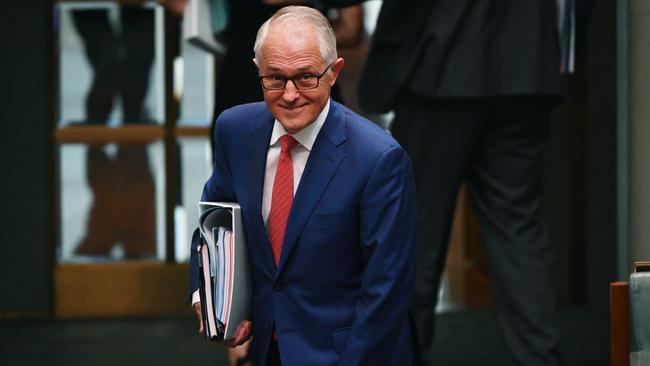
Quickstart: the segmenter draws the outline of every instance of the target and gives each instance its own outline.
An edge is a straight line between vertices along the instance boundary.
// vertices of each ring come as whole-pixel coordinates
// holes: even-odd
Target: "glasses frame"
[[[263,88],[267,90],[272,90],[276,91],[285,89],[288,81],[291,80],[297,90],[312,90],[317,88],[320,84],[320,80],[327,72],[332,67],[334,63],[330,63],[323,72],[319,75],[311,75],[316,78],[316,85],[313,87],[305,88],[299,87],[295,80],[309,73],[303,73],[299,75],[288,77],[276,75],[267,75],[259,76],[260,82]],[[281,88],[269,88],[264,85],[264,79],[269,77],[278,78],[283,78],[283,84]]]

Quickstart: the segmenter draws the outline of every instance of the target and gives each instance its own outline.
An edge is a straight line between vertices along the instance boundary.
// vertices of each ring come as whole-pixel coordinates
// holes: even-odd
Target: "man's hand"
[[[197,302],[193,304],[193,308],[196,315],[198,319],[199,325],[199,334],[204,337],[204,331],[202,315],[202,311],[201,304],[200,302]]]
[[[252,323],[248,320],[243,320],[238,326],[235,335],[235,337],[228,340],[220,341],[216,343],[230,347],[236,347],[245,343],[251,336],[251,329]]]
[[[250,320],[246,320],[241,322],[238,326],[234,337],[230,339],[216,342],[218,344],[230,347],[235,347],[241,345],[247,341],[251,336],[251,330],[252,324]],[[199,322],[199,334],[203,337],[205,332],[203,324],[202,315],[201,302],[196,302],[198,303],[193,304],[193,308]]]
[[[251,342],[249,338],[249,341],[245,342],[243,345],[229,349],[228,351],[229,365],[232,366],[253,366],[249,358],[248,360],[248,355],[250,347]]]

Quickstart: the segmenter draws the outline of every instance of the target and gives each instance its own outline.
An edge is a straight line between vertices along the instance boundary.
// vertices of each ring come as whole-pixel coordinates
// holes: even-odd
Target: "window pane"
[[[189,260],[189,253],[191,236],[198,223],[198,218],[197,203],[200,199],[203,186],[212,171],[210,145],[207,138],[181,138],[179,142],[181,154],[181,194],[182,204],[176,207],[175,214],[175,227],[176,239],[175,256],[177,261],[182,262]]]
[[[163,10],[154,4],[122,6],[112,2],[62,3],[58,5],[59,64],[60,82],[59,126],[74,124],[97,124],[113,126],[134,123],[162,123],[164,114],[163,49]]]
[[[60,147],[60,187],[61,207],[60,240],[57,247],[57,257],[60,262],[72,261],[76,262],[133,259],[165,259],[165,225],[164,218],[165,196],[163,144],[159,142],[147,145],[121,145],[90,146],[82,144],[65,144]]]
[[[214,56],[206,51],[200,49],[185,41],[181,41],[181,57],[176,60],[174,65],[175,81],[175,95],[180,98],[180,119],[178,123],[179,126],[209,126],[213,114],[214,98]]]

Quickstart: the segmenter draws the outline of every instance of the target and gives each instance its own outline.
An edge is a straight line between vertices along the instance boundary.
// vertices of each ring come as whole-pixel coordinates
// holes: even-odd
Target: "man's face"
[[[259,75],[270,76],[281,76],[289,78],[306,74],[313,75],[320,75],[328,66],[321,57],[318,39],[316,32],[311,26],[290,24],[291,25],[271,25],[260,51],[260,60],[254,60],[259,70]],[[281,90],[271,90],[263,89],[265,103],[276,119],[282,124],[286,131],[293,134],[313,122],[324,107],[329,97],[331,88],[334,84],[340,70],[343,65],[343,59],[338,59],[333,65],[331,71],[327,71],[320,80],[317,88],[306,90],[298,90],[291,80],[287,81],[285,88]]]

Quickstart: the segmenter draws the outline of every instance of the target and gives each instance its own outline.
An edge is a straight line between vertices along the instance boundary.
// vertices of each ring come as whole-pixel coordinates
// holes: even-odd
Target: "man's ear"
[[[339,73],[343,67],[345,62],[343,58],[338,58],[332,65],[331,69],[332,71],[332,76],[329,83],[330,87],[334,85],[338,77]]]
[[[259,65],[257,60],[258,59],[254,58],[252,60],[254,64],[255,64],[258,69],[259,69]]]

